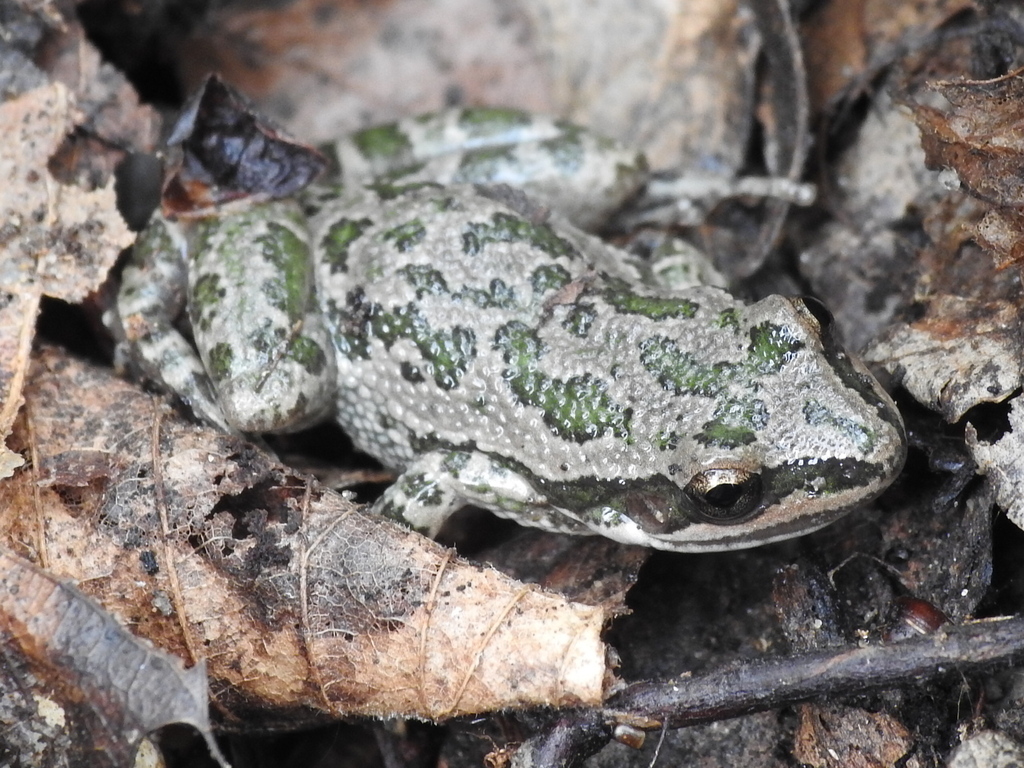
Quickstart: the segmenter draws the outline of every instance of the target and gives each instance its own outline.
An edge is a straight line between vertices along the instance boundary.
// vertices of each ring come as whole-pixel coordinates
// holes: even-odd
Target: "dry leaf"
[[[979,244],[991,253],[996,262],[996,266],[1001,269],[1013,265],[1024,265],[1024,215],[1017,209],[1008,207],[991,210],[984,216],[977,226],[975,234]]]
[[[902,723],[886,713],[874,713],[861,709],[836,705],[807,705],[797,707],[799,719],[793,749],[793,756],[800,764],[816,768],[879,768],[883,766],[899,765],[908,768],[922,768],[925,764],[915,754],[915,737]]]
[[[560,596],[518,583],[490,569],[470,566],[431,541],[395,525],[362,515],[351,503],[280,466],[243,441],[186,424],[172,417],[161,402],[97,369],[48,351],[37,360],[26,393],[26,424],[17,435],[39,460],[0,487],[0,528],[13,549],[33,556],[59,578],[73,580],[138,634],[193,663],[206,659],[219,704],[229,711],[313,709],[338,715],[403,715],[434,719],[504,708],[596,704],[602,699],[606,653],[599,637],[606,611],[569,602]]]
[[[224,767],[209,722],[206,672],[202,662],[186,671],[180,659],[152,648],[120,626],[112,616],[72,586],[61,582],[0,546],[0,634],[4,639],[5,662],[0,684],[5,699],[1,706],[5,748],[17,752],[20,764],[109,766],[115,768],[131,764],[144,736],[172,722],[191,725],[202,734],[214,758]],[[16,719],[10,710],[22,707]]]
[[[922,135],[922,142],[930,168],[953,168],[964,187],[973,195],[998,205],[1011,206],[1024,205],[1024,181],[1020,173],[1024,148],[1024,70],[1018,70],[999,78],[981,81],[945,81],[933,83],[930,87],[948,100],[950,107],[946,112],[920,103],[910,103]]]
[[[0,131],[7,139],[0,148],[0,217],[5,223],[0,242],[5,257],[0,262],[0,287],[8,291],[50,295],[71,302],[80,301],[102,282],[120,251],[134,240],[116,209],[112,180],[103,188],[92,191],[55,182],[47,170],[49,159],[76,122],[74,98],[65,86],[56,83],[33,90],[0,104]]]
[[[93,191],[57,183],[48,172],[48,160],[74,125],[75,113],[72,95],[62,84],[48,84],[0,104],[0,134],[7,138],[0,146],[0,230],[0,353],[0,439],[7,437],[21,401],[21,393],[39,300],[43,293],[70,301],[80,300],[101,283],[120,251],[134,239],[116,211],[112,179],[106,188]],[[0,480],[22,461],[0,444]]]
[[[831,0],[814,5],[802,20],[803,41],[808,63],[809,82],[813,112],[818,112],[846,95],[849,87],[859,83],[861,89],[869,87],[870,71],[877,69],[900,51],[911,49],[956,15],[974,7],[970,0],[933,0],[895,4],[888,0]]]
[[[1024,746],[1020,742],[1001,732],[992,730],[986,730],[974,734],[965,739],[950,755],[946,764],[947,768],[1010,768],[1024,764]]]

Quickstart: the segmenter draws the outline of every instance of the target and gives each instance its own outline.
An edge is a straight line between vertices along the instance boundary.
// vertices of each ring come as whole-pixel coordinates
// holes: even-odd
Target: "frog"
[[[772,295],[748,304],[724,289],[722,280],[700,281],[677,249],[648,258],[612,245],[592,232],[644,184],[649,172],[642,154],[566,121],[510,109],[462,108],[390,123],[344,137],[327,150],[336,170],[294,198],[262,202],[183,225],[157,215],[138,239],[115,301],[119,364],[177,394],[200,419],[234,434],[292,432],[329,419],[337,422],[356,446],[397,474],[371,510],[432,536],[463,506],[480,507],[528,526],[678,552],[729,550],[764,544],[817,530],[878,496],[901,470],[907,442],[895,403],[866,367],[842,346],[828,310],[813,298]]]

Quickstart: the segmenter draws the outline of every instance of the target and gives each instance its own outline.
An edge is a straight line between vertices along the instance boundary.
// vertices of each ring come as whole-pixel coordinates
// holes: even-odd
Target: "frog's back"
[[[389,190],[382,200],[375,191],[347,192],[317,214],[311,231],[319,269],[318,289],[340,358],[338,418],[362,448],[398,469],[408,464],[416,454],[436,445],[471,445],[503,455],[528,443],[547,442],[552,431],[539,416],[524,409],[524,393],[508,378],[521,368],[535,368],[541,355],[539,329],[552,324],[594,280],[602,279],[594,269],[626,281],[638,278],[637,267],[600,241],[563,223],[554,232],[542,210],[523,212],[464,187],[443,188],[428,185],[412,190]],[[580,333],[570,356],[577,366],[606,357],[607,351]],[[587,325],[589,318],[580,316],[564,322]],[[563,341],[555,341],[555,354],[565,352]],[[539,381],[519,383],[527,389],[543,385]]]

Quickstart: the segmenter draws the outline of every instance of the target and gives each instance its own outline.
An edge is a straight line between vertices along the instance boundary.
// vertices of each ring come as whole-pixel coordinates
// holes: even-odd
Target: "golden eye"
[[[742,521],[758,508],[762,500],[762,484],[760,474],[735,468],[706,469],[693,476],[685,488],[687,494],[694,503],[694,509],[703,522],[726,525]]]

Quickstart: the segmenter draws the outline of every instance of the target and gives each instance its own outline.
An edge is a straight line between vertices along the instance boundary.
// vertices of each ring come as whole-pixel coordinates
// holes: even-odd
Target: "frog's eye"
[[[834,321],[833,315],[822,302],[815,298],[810,296],[802,296],[794,299],[794,304],[797,305],[797,309],[810,316],[818,326],[823,335],[829,333],[833,325]]]
[[[704,522],[716,524],[732,524],[744,519],[757,509],[762,499],[762,482],[759,474],[735,468],[705,470],[694,475],[686,486],[685,491],[694,503],[695,510]]]

